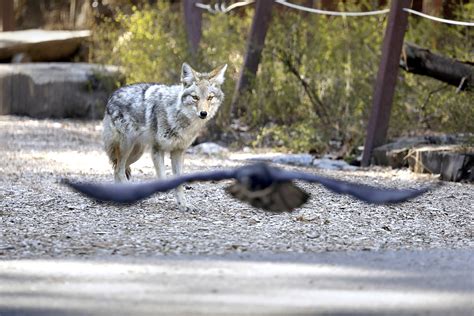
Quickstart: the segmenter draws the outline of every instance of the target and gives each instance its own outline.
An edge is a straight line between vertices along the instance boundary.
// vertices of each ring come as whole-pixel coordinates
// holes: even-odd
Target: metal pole
[[[373,96],[372,108],[367,130],[362,161],[362,166],[368,166],[370,163],[373,148],[381,145],[385,142],[387,133],[398,72],[400,56],[402,49],[404,37],[408,22],[408,13],[402,9],[409,8],[411,0],[392,0],[382,49],[382,55],[378,71],[377,79]]]

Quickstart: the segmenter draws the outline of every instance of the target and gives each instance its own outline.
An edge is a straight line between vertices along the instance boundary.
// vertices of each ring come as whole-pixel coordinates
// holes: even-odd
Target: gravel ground
[[[187,197],[197,210],[192,212],[178,212],[172,193],[157,195],[134,206],[119,206],[103,204],[88,200],[60,185],[57,179],[64,177],[102,181],[112,181],[112,170],[102,149],[100,140],[101,126],[99,121],[37,120],[0,115],[0,149],[2,160],[0,167],[0,259],[65,257],[76,258],[127,256],[137,257],[168,254],[207,255],[250,253],[323,252],[327,251],[453,248],[474,247],[472,235],[474,186],[470,184],[449,183],[415,200],[400,205],[384,206],[370,206],[343,196],[335,195],[316,185],[301,184],[312,196],[310,202],[296,212],[285,214],[267,214],[229,198],[222,189],[227,183],[193,184],[187,187]],[[417,187],[435,179],[428,176],[416,176],[405,170],[393,170],[377,168],[362,171],[340,172],[301,168],[307,171],[339,178],[384,186]],[[233,152],[228,159],[210,158],[189,154],[185,162],[185,172],[242,165],[241,154]],[[155,175],[151,159],[147,155],[131,167],[134,180],[152,179]],[[167,159],[168,172],[170,164]]]

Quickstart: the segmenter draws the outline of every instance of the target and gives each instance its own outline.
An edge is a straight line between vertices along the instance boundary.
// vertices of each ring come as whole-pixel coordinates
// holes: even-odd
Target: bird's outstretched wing
[[[419,189],[395,189],[381,188],[329,178],[302,172],[288,171],[273,167],[260,163],[233,169],[194,173],[163,180],[152,181],[143,183],[110,184],[75,182],[63,179],[63,183],[90,197],[98,200],[122,203],[133,203],[146,198],[157,192],[164,192],[173,189],[186,182],[201,181],[216,181],[233,178],[237,181],[227,188],[227,192],[236,198],[257,207],[274,212],[290,211],[305,203],[309,197],[307,193],[293,183],[294,179],[314,183],[318,183],[339,194],[347,194],[368,203],[380,204],[385,203],[399,203],[416,197],[430,190],[431,186]]]
[[[419,189],[399,189],[379,188],[362,184],[339,180],[329,178],[302,172],[288,171],[275,168],[273,174],[276,181],[300,180],[313,183],[318,183],[332,191],[341,194],[347,194],[368,203],[378,204],[387,203],[399,203],[416,197],[432,189],[432,187],[426,187]]]
[[[152,181],[140,183],[104,183],[82,182],[76,182],[66,179],[61,180],[63,183],[89,197],[102,201],[122,203],[134,203],[146,198],[158,192],[165,192],[175,188],[184,183],[196,181],[218,181],[235,177],[235,170],[231,169],[229,170],[219,170],[206,172],[192,173],[168,179]]]

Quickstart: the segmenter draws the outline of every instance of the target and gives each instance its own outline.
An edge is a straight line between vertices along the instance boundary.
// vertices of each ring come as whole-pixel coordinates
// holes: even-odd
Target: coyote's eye
[[[191,95],[193,99],[193,100],[198,101],[199,99],[200,98],[196,95]]]
[[[211,101],[214,97],[214,95],[209,95],[207,99],[209,101]]]

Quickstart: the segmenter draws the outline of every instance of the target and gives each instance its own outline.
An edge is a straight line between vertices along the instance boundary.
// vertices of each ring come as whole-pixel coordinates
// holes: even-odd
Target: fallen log
[[[459,91],[474,91],[474,64],[469,62],[463,62],[433,53],[429,50],[410,43],[405,42],[403,48],[400,60],[400,67],[408,72],[431,77],[457,87]]]

